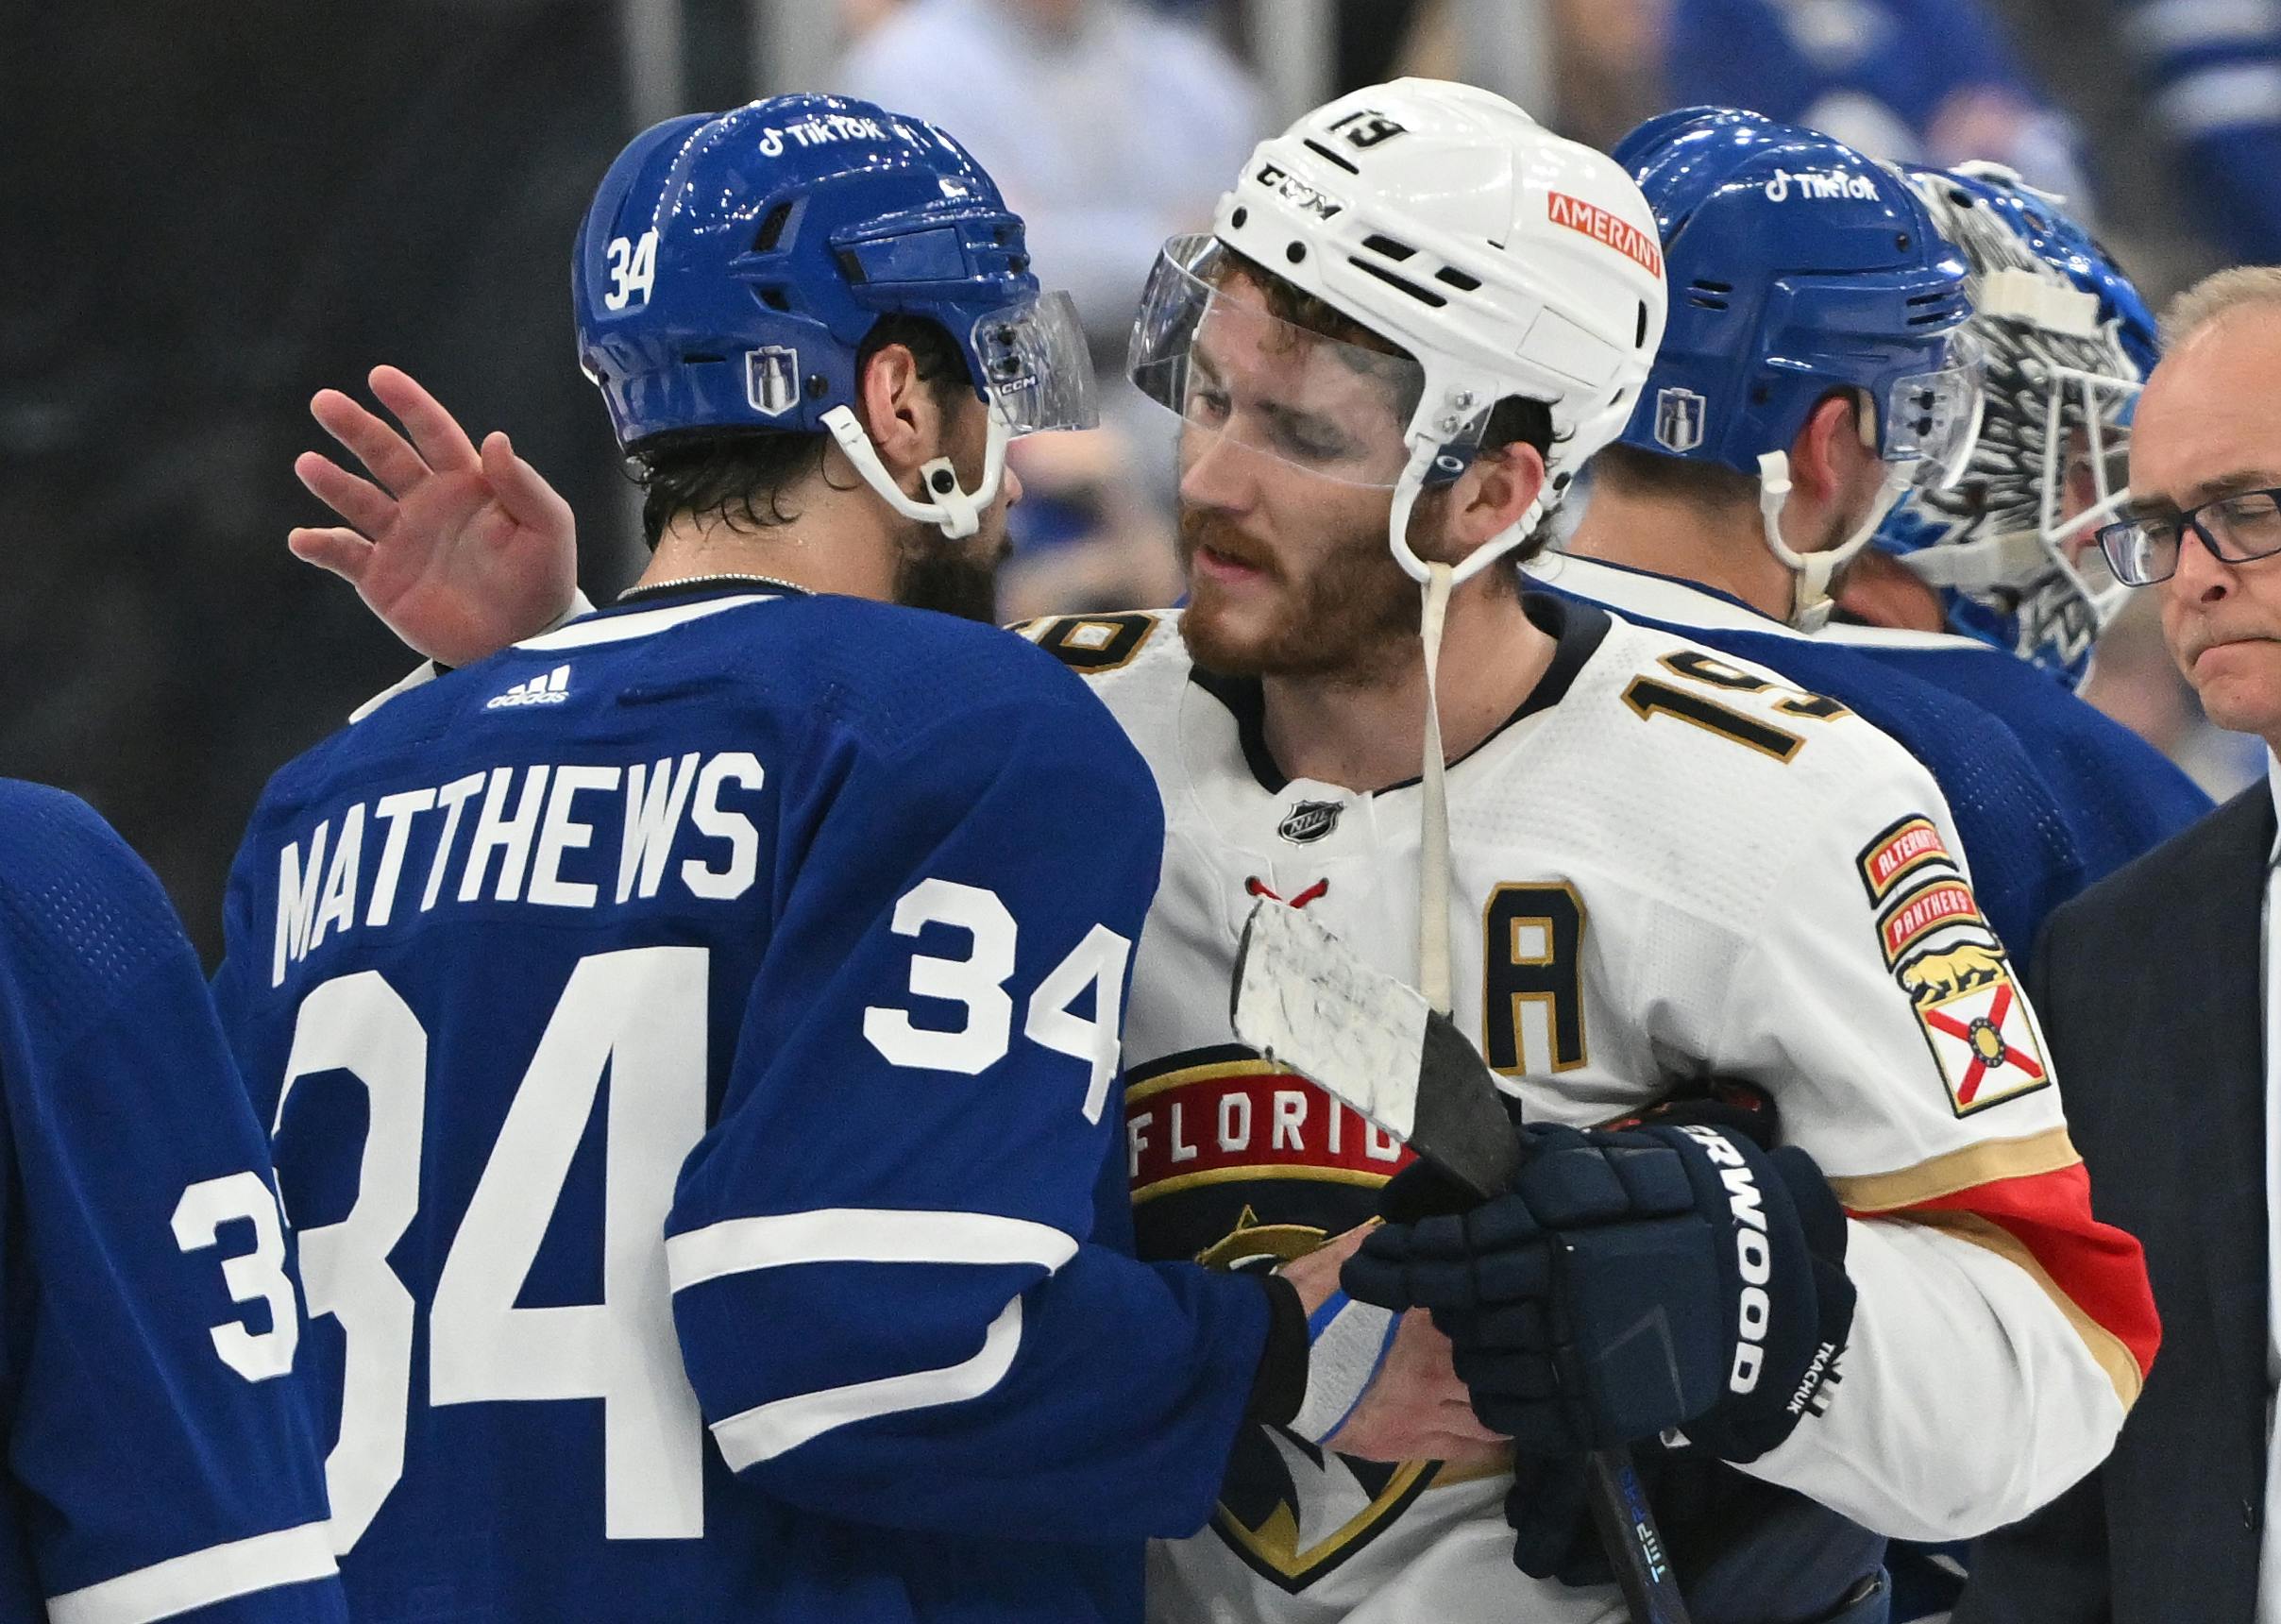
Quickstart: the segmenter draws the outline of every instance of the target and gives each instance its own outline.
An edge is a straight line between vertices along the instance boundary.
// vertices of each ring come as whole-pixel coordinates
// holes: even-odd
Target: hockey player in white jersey
[[[1533,1176],[1471,1227],[1390,1226],[1363,1291],[1441,1311],[1490,1423],[1547,1457],[1682,1428],[1695,1443],[1884,1533],[1947,1538],[2002,1523],[2053,1496],[2104,1454],[2152,1356],[2155,1330],[2135,1244],[2093,1223],[2034,1023],[1978,905],[1949,810],[1921,768],[1844,707],[1679,637],[1521,590],[1512,564],[1580,466],[1628,418],[1664,322],[1663,258],[1644,199],[1615,166],[1478,90],[1408,80],[1339,99],[1258,150],[1205,236],[1167,246],[1136,325],[1133,376],[1179,414],[1188,610],[1047,619],[1025,634],[1085,674],[1151,762],[1168,826],[1162,883],[1138,950],[1125,1037],[1128,1164],[1143,1251],[1247,1268],[1303,1253],[1371,1214],[1404,1149],[1229,1040],[1224,1001],[1239,925],[1258,896],[1278,896],[1442,997],[1551,1139]],[[1583,1621],[1615,1615],[1614,1587],[1574,1589],[1515,1571],[1502,1460],[1377,1462],[1351,1437],[1324,1448],[1377,1357],[1413,1319],[1359,1302],[1317,1314],[1309,1392],[1293,1426],[1260,1429],[1240,1452],[1209,1530],[1157,1549],[1150,1609],[1160,1619]],[[1784,1146],[1770,1155],[1719,1129],[1584,1131],[1715,1076],[1749,1079],[1776,1100]],[[1710,1617],[1799,1620],[1876,1616],[1870,1571],[1816,1575]],[[1610,1327],[1663,1324],[1670,1361],[1629,1372]],[[1734,1212],[1722,1171],[1760,1192],[1764,1228]],[[1740,1278],[1737,1242],[1766,1263],[1766,1281]],[[1653,1167],[1629,1189],[1606,1168]]]
[[[2004,942],[2024,952],[2051,908],[2207,811],[2207,799],[2153,748],[2073,695],[2104,614],[2073,557],[2112,500],[2104,453],[2114,449],[2154,342],[2153,321],[2125,276],[2054,203],[1992,168],[1897,173],[1824,136],[1733,110],[1695,109],[1648,121],[1616,148],[1656,210],[1675,286],[1686,289],[1623,443],[1598,459],[1592,502],[1567,548],[1530,566],[1546,584],[1698,637],[1841,701],[1892,733],[1935,773],[1955,814],[1983,910]],[[1906,274],[1930,227],[1974,303],[1966,330],[1978,348],[1977,433],[1956,436],[1937,478],[1915,480],[1884,518],[1860,476],[1882,471],[1857,436],[1829,431],[1930,351],[1914,320],[1934,289]],[[1955,1553],[1902,1550],[1892,1561],[1898,1619],[1943,1614],[1956,1592]],[[1800,207],[1783,177],[1804,171],[1855,178],[1859,195]],[[1793,489],[1771,521],[1750,479],[1772,463]],[[1821,567],[1840,608],[1801,603],[1802,564]]]

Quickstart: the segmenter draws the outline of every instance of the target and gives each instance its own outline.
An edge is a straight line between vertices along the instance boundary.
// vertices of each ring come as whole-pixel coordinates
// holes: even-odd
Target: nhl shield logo
[[[796,405],[799,394],[798,359],[796,348],[783,346],[769,346],[748,351],[747,387],[749,402],[755,411],[770,417],[780,416]]]
[[[1310,843],[1326,836],[1333,830],[1343,809],[1342,803],[1309,801],[1298,803],[1278,825],[1279,836],[1294,843]]]
[[[1657,395],[1654,437],[1658,444],[1675,454],[1686,454],[1702,443],[1707,401],[1703,396],[1683,388],[1668,387],[1661,390]]]

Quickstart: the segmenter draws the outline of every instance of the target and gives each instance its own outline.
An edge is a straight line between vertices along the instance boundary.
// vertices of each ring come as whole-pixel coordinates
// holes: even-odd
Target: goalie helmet
[[[1791,619],[1808,626],[1826,617],[1828,581],[1868,540],[1877,517],[1908,482],[1936,483],[1956,477],[1971,446],[1979,391],[1969,346],[1953,338],[1969,314],[1964,261],[1938,234],[1915,194],[1898,173],[1828,136],[1738,110],[1694,108],[1661,115],[1636,127],[1614,149],[1654,208],[1675,290],[1670,326],[1622,441],[1646,453],[1717,464],[1761,479],[1766,542],[1798,581]],[[1776,518],[1788,489],[1787,450],[1816,405],[1834,391],[1853,391],[1865,404],[1865,438],[1892,469],[1888,494],[1839,549],[1800,555],[1783,542]]]
[[[1210,236],[1174,239],[1160,257],[1136,323],[1129,361],[1132,378],[1150,398],[1185,415],[1191,408],[1190,343],[1214,305],[1237,298],[1219,285],[1230,250],[1332,307],[1402,352],[1400,357],[1338,345],[1348,366],[1395,376],[1407,409],[1400,455],[1333,475],[1393,490],[1389,541],[1407,571],[1422,580],[1427,572],[1406,540],[1408,514],[1420,489],[1461,474],[1478,449],[1491,409],[1508,395],[1545,402],[1553,422],[1546,494],[1509,535],[1477,550],[1458,573],[1470,575],[1519,543],[1565,491],[1581,464],[1623,426],[1663,331],[1665,306],[1661,246],[1640,192],[1608,157],[1546,130],[1506,99],[1470,86],[1411,78],[1359,90],[1312,111],[1256,148],[1233,189],[1220,199]]]
[[[1968,163],[1952,171],[1912,170],[1910,178],[1938,225],[1968,261],[1975,314],[1970,326],[1985,357],[1982,433],[1962,477],[1949,489],[1913,491],[1887,516],[1875,541],[1941,592],[1951,627],[2046,668],[2072,686],[2086,674],[2096,636],[2120,603],[2121,587],[2095,588],[2074,563],[2074,552],[2128,495],[2121,460],[2136,398],[2158,353],[2155,321],[2137,290],[2097,242],[2059,209],[2060,199],[2033,189],[2000,165]],[[2070,470],[2088,474],[2090,501],[2070,516]]]
[[[1043,294],[1029,266],[1022,220],[1005,208],[994,181],[954,140],[935,127],[849,97],[796,94],[667,121],[634,138],[607,173],[580,230],[573,260],[573,293],[580,364],[602,391],[621,449],[636,456],[667,435],[712,431],[831,431],[879,494],[904,514],[967,535],[995,492],[1007,438],[1041,429],[1091,426],[1091,370],[1068,296]],[[961,491],[946,459],[922,470],[929,499],[915,502],[887,477],[853,413],[859,350],[880,318],[900,313],[936,322],[957,346],[992,418],[988,468],[977,491]]]

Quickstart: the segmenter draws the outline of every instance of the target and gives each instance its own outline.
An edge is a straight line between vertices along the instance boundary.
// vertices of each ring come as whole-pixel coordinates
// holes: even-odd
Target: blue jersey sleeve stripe
[[[312,1523],[208,1548],[49,1599],[47,1608],[50,1624],[143,1624],[276,1587],[329,1579],[337,1572],[327,1524]]]
[[[726,1220],[667,1238],[667,1252],[669,1281],[674,1292],[727,1276],[790,1265],[846,1262],[983,1265],[1031,1264],[1054,1273],[1075,1253],[1080,1243],[1061,1230],[1040,1223],[971,1211],[827,1209],[793,1213]]]
[[[988,1327],[977,1354],[955,1365],[876,1379],[771,1401],[717,1422],[711,1429],[729,1466],[739,1471],[780,1455],[834,1429],[875,1417],[969,1400],[987,1394],[1002,1380],[1014,1362],[1022,1338],[1022,1301],[1017,1295]]]

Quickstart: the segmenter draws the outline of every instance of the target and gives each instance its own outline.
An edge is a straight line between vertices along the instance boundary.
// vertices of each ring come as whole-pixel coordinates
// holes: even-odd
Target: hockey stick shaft
[[[1483,1200],[1509,1190],[1521,1155],[1519,1139],[1494,1076],[1470,1042],[1415,990],[1369,965],[1326,932],[1282,904],[1262,900],[1243,928],[1231,990],[1231,1020],[1238,1038],[1407,1142],[1416,1154]],[[1634,1624],[1688,1624],[1689,1617],[1638,1473],[1626,1448],[1595,1450],[1588,1465],[1587,1503]]]

